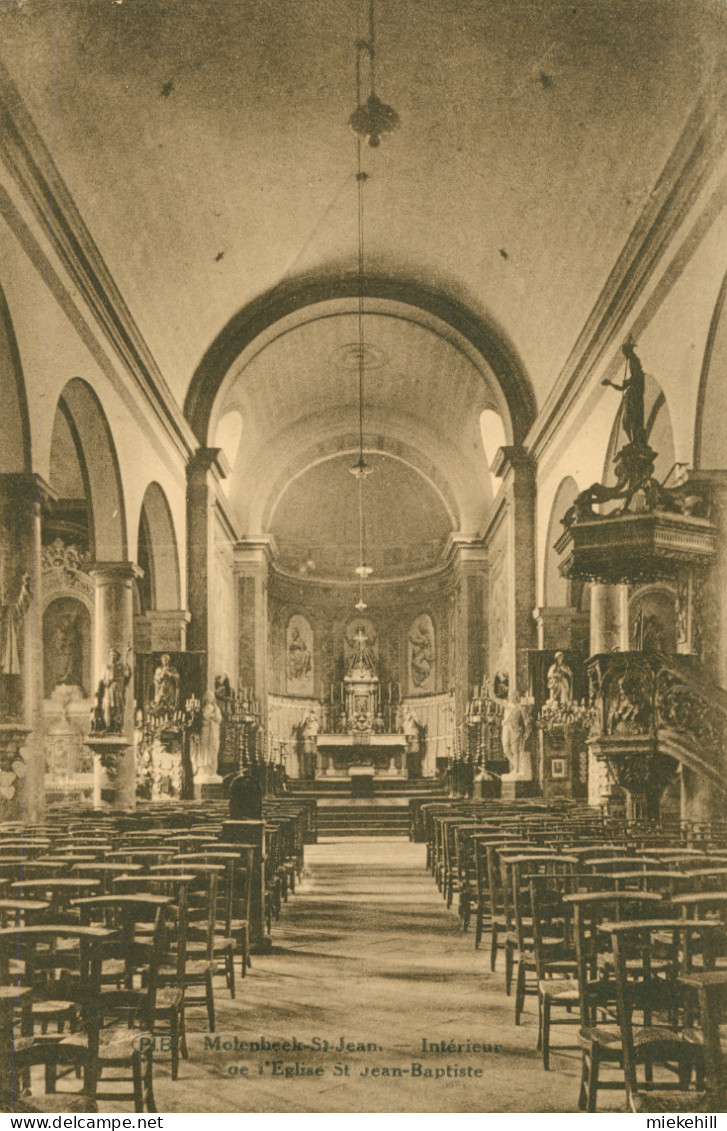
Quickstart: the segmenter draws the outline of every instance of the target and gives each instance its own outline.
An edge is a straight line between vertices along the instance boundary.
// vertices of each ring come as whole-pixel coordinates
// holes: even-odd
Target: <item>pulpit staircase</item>
[[[722,815],[727,797],[727,691],[712,680],[697,659],[653,652],[611,653],[593,657],[589,662],[589,677],[595,692],[597,724],[589,740],[593,752],[608,763],[616,779],[633,795],[642,794],[652,815],[657,811],[659,796],[680,769],[707,786],[708,813],[687,812],[682,815],[692,819],[709,819]],[[625,728],[620,724],[622,719],[630,720]]]

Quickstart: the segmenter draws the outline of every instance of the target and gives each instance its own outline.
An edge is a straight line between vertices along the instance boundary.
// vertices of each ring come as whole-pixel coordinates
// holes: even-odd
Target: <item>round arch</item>
[[[551,509],[548,525],[544,559],[543,590],[543,599],[545,607],[567,607],[574,603],[573,583],[561,576],[558,568],[559,558],[554,546],[562,530],[561,521],[567,510],[574,502],[579,492],[578,486],[574,478],[567,475],[558,486]]]
[[[93,556],[99,561],[119,561],[128,559],[128,549],[125,507],[117,454],[110,427],[98,396],[88,383],[80,378],[73,378],[65,386],[60,396],[56,410],[64,416],[69,428],[78,458],[89,514],[89,533]]]
[[[156,482],[152,482],[147,487],[143,498],[139,520],[138,553],[138,563],[144,571],[143,582],[148,599],[149,608],[156,611],[179,609],[181,604],[180,572],[178,550],[171,512],[167,498],[161,486]]]
[[[285,317],[311,306],[334,299],[353,299],[359,295],[358,275],[338,276],[334,278],[297,279],[289,280],[254,300],[235,315],[222,330],[203,357],[192,379],[185,401],[184,412],[200,443],[206,446],[210,443],[209,432],[216,397],[226,375],[237,358],[256,338]],[[455,299],[418,283],[378,276],[366,278],[365,297],[371,300],[386,300],[410,305],[434,316],[462,335],[487,362],[499,383],[508,408],[513,443],[521,443],[535,418],[536,406],[533,392],[521,361],[503,333],[477,316]]]
[[[0,418],[3,422],[3,442],[0,446],[0,473],[29,473],[32,469],[31,436],[27,398],[21,361],[8,304],[0,286]]]

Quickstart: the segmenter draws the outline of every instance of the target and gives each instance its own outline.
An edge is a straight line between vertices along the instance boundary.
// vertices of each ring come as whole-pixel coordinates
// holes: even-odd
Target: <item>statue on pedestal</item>
[[[92,718],[92,731],[97,733],[121,734],[123,730],[126,694],[126,689],[131,678],[132,670],[128,663],[121,660],[121,652],[113,647],[108,654],[108,659],[97,688]]]
[[[573,701],[573,672],[566,663],[563,651],[557,651],[554,658],[554,662],[550,667],[547,674],[547,684],[549,692],[549,698],[561,708],[565,708]]]
[[[510,765],[510,772],[502,778],[529,781],[532,777],[530,759],[524,745],[530,732],[530,722],[526,711],[521,704],[517,691],[512,690],[505,705],[501,733],[503,752]]]
[[[220,730],[222,719],[222,712],[217,704],[214,692],[208,690],[203,696],[201,712],[201,722],[195,771],[195,778],[217,778],[217,770],[220,741]]]
[[[177,709],[179,700],[180,678],[179,671],[171,662],[171,656],[165,652],[161,657],[160,663],[153,674],[154,695],[151,707],[152,712],[157,716],[164,715],[168,717],[173,716]]]
[[[402,710],[402,730],[407,742],[407,752],[414,752],[418,750],[419,742],[419,730],[417,722],[408,704],[404,704]]]

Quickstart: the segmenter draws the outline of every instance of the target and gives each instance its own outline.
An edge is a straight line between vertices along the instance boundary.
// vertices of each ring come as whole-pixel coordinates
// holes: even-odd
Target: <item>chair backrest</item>
[[[609,921],[618,922],[656,917],[663,906],[663,900],[658,893],[600,891],[566,894],[563,898],[564,905],[573,908],[573,925],[579,989],[579,1001],[582,1027],[587,1028],[595,1024],[597,1010],[615,1004],[615,986],[612,980],[604,975],[600,962],[602,956],[610,955],[611,949],[610,937],[599,930],[603,922]]]
[[[679,977],[683,967],[699,950],[706,970],[713,964],[712,944],[722,925],[696,920],[660,919],[627,923],[606,923],[601,925],[600,932],[610,934],[614,963],[615,984],[627,1095],[631,1107],[639,1087],[634,1022],[634,1014],[641,1014],[643,1025],[650,1026],[655,1013],[669,1013],[671,1023],[659,1043],[659,1059],[663,1062],[678,1059],[684,1055],[683,1043],[678,1039],[679,1013],[685,1002],[685,988]],[[654,1062],[653,1047],[650,1068]],[[677,1034],[672,1039],[669,1032]]]

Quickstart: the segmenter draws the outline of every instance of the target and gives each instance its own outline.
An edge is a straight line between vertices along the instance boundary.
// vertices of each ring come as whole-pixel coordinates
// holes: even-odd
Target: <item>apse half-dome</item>
[[[283,569],[305,577],[355,582],[354,568],[359,564],[359,484],[349,471],[356,457],[347,452],[314,465],[294,479],[283,492],[272,516],[270,532],[275,538],[279,564]],[[450,516],[439,494],[423,475],[400,460],[381,454],[368,454],[366,460],[373,472],[365,481],[362,490],[366,563],[373,568],[372,582],[394,578],[434,567],[441,559],[441,553],[452,530]]]

